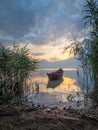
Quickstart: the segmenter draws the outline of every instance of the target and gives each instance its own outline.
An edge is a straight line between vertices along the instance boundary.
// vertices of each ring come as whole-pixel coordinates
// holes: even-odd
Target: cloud
[[[0,10],[0,31],[1,41],[3,38],[1,37],[5,37],[5,39],[10,41],[11,39],[12,41],[17,40],[31,41],[34,43],[39,43],[37,44],[46,43],[52,41],[59,37],[66,35],[71,32],[76,32],[76,33],[82,29],[82,24],[80,21],[82,18],[83,13],[82,10],[84,0],[59,0],[8,0],[0,0]]]
[[[50,58],[51,63],[53,60],[53,62],[59,60],[60,60],[60,59],[56,57],[51,57],[53,58]]]
[[[82,3],[76,0],[68,0],[70,1],[62,0],[63,1],[57,0],[59,1],[54,0],[54,3],[56,4],[51,4],[53,5],[48,7],[50,8],[47,8],[47,13],[46,11],[45,16],[42,21],[43,22],[38,22],[36,28],[35,26],[31,33],[30,32],[26,38],[31,40],[33,40],[38,43],[44,43],[42,42],[46,43],[50,41],[54,41],[55,39],[65,35],[66,36],[69,32],[72,33],[72,32],[76,33],[82,29],[83,28],[82,24],[83,25],[81,21],[83,12],[82,11]]]
[[[30,32],[32,27],[34,27],[35,23],[36,23],[35,19],[35,15],[31,9],[30,11],[30,4],[33,2],[30,0],[28,4],[27,1],[28,0],[19,0],[21,1],[17,0],[18,1],[12,0],[8,0],[10,1],[4,0],[0,0],[0,3],[3,3],[1,4],[0,5],[0,35],[3,36],[8,36],[16,39],[22,37],[27,33]],[[24,5],[27,3],[28,6]],[[27,8],[29,9],[26,9]]]
[[[32,53],[32,55],[37,56],[41,56],[45,54],[46,53],[41,53],[35,52],[37,53]]]

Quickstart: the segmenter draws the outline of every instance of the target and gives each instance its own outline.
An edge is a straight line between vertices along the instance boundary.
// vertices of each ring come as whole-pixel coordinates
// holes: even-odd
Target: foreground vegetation
[[[0,48],[0,103],[4,103],[13,102],[17,101],[19,99],[20,101],[20,97],[22,97],[24,93],[24,91],[26,87],[26,79],[29,78],[30,74],[36,69],[38,65],[38,61],[35,59],[30,59],[29,56],[29,50],[28,50],[26,45],[21,48],[17,45],[14,44],[12,49],[11,49],[4,47],[1,43]]]
[[[74,53],[75,57],[81,62],[81,66],[83,70],[84,74],[84,78],[83,83],[84,81],[84,87],[89,88],[91,84],[93,88],[93,92],[89,94],[91,95],[90,96],[93,102],[93,105],[97,105],[98,107],[98,2],[97,2],[94,0],[86,0],[86,5],[84,7],[84,11],[86,14],[86,16],[84,18],[85,22],[84,25],[86,26],[88,23],[90,28],[91,26],[92,31],[90,31],[90,35],[88,39],[85,39],[82,43],[76,40],[78,39],[74,38],[74,42],[70,45],[71,46],[65,47],[65,52],[68,49],[70,49],[71,52]]]

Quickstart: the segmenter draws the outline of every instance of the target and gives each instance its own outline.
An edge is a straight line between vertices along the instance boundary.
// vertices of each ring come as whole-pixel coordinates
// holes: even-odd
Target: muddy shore
[[[32,106],[16,106],[3,105],[1,106],[0,107],[0,130],[98,130],[98,107],[94,108],[75,109],[68,107],[70,108],[65,108],[60,109],[56,107],[51,108],[43,106],[38,105],[36,106],[32,105]]]

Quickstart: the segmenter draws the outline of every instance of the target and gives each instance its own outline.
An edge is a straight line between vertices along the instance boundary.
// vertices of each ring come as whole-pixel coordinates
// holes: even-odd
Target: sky
[[[21,46],[24,44],[28,43],[28,47],[32,56],[33,57],[37,58],[42,61],[46,61],[51,62],[63,60],[69,58],[69,54],[67,53],[63,54],[62,52],[63,48],[71,42],[73,34],[75,36],[81,41],[86,37],[87,37],[89,30],[89,28],[84,28],[83,25],[83,16],[84,18],[83,5],[85,4],[85,0],[0,0],[0,42],[9,46],[12,46],[12,43],[15,42],[19,44]]]

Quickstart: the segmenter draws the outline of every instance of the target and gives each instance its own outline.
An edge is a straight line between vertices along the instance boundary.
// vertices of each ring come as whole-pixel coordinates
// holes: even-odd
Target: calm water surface
[[[66,106],[67,107],[82,108],[86,105],[89,105],[89,99],[85,96],[86,92],[86,88],[80,87],[79,84],[77,73],[77,69],[63,69],[64,71],[64,75],[62,79],[55,81],[49,81],[47,76],[46,73],[48,72],[52,72],[56,70],[54,69],[41,69],[43,70],[38,70],[38,72],[36,74],[35,78],[32,78],[29,82],[28,80],[31,93],[28,97],[28,101],[31,103],[37,103],[35,104],[45,105],[51,107],[57,106],[61,108]]]

